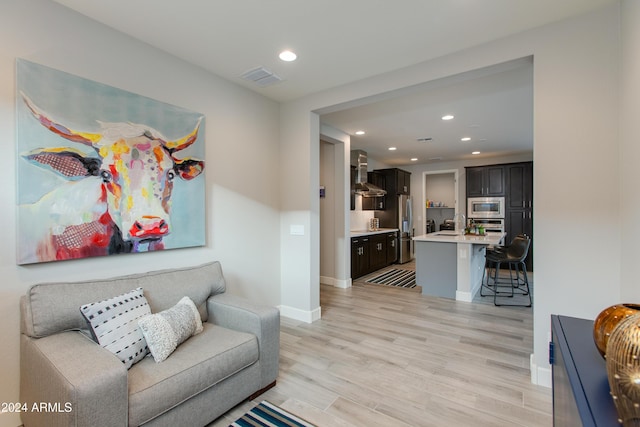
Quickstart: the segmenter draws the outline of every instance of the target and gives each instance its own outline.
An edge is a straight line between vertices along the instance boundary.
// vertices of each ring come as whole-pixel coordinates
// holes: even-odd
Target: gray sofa
[[[25,410],[21,415],[25,427],[40,426],[204,426],[247,398],[252,397],[274,385],[278,372],[279,344],[279,311],[273,307],[258,306],[240,298],[225,294],[225,283],[220,264],[213,262],[194,267],[159,271],[110,279],[71,283],[49,283],[33,285],[21,300],[21,373],[20,400]],[[189,296],[198,307],[205,331],[186,340],[164,362],[156,363],[150,355],[127,370],[119,359],[91,339],[86,322],[78,307],[84,304],[109,298],[141,286],[153,313],[170,308],[184,296]]]

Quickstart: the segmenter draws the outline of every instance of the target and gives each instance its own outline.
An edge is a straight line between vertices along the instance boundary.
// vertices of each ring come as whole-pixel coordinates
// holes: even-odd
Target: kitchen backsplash
[[[364,230],[368,229],[369,225],[369,220],[374,217],[374,211],[353,210],[355,211],[350,211],[350,230]]]

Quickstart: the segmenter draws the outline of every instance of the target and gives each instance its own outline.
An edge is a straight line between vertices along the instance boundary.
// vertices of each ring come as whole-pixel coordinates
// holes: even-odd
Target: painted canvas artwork
[[[18,59],[17,64],[17,189],[18,209],[17,264],[25,264],[199,246],[205,245],[204,115],[24,60]]]

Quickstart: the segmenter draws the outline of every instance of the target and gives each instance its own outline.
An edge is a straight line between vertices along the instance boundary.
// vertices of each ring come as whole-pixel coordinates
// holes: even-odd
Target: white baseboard
[[[330,277],[324,276],[320,276],[320,283],[323,284],[330,285],[335,287],[344,289],[349,288],[352,286],[352,282],[351,278],[347,279],[338,279]]]
[[[475,285],[471,291],[471,292],[464,291],[460,291],[456,290],[456,295],[455,299],[458,301],[468,302],[472,302],[474,298],[479,291],[481,287],[481,282],[479,282],[475,284]]]
[[[321,318],[321,306],[315,309],[310,311],[302,310],[292,307],[279,305],[278,307],[280,311],[281,316],[300,321],[307,323],[313,323]]]
[[[534,356],[532,353],[530,356],[530,361],[531,383],[533,384],[550,388],[552,387],[552,371],[550,367],[538,367],[534,361]]]
[[[456,298],[455,296],[456,301],[471,302],[472,302],[473,298],[472,293],[463,291],[457,291],[456,289]]]

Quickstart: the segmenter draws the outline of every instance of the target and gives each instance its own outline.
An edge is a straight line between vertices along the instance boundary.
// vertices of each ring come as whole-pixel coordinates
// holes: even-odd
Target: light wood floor
[[[215,427],[226,426],[260,401],[267,400],[319,426],[497,426],[551,426],[551,389],[530,384],[529,357],[532,352],[532,312],[531,308],[495,307],[491,304],[465,303],[425,296],[411,291],[355,282],[350,290],[321,285],[322,320],[309,324],[281,318],[281,365],[277,386],[251,402],[242,403],[210,426]]]

